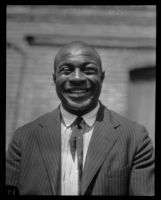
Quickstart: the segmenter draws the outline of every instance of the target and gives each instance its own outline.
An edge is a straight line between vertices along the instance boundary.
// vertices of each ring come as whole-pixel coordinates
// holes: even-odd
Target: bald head
[[[99,55],[95,49],[91,46],[86,43],[85,43],[81,41],[75,41],[70,43],[69,43],[61,48],[55,57],[54,64],[54,70],[56,73],[56,69],[59,64],[64,60],[67,58],[72,58],[80,56],[91,57],[97,62],[101,69],[102,72],[102,68],[101,59]]]

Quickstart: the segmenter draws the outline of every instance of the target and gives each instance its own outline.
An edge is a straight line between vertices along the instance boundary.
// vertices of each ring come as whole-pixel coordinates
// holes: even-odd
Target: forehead
[[[101,66],[101,62],[100,58],[98,54],[93,48],[89,47],[74,46],[62,48],[60,51],[57,55],[55,59],[55,63],[57,67],[60,63],[65,62],[83,62],[93,61],[97,63],[97,64]]]

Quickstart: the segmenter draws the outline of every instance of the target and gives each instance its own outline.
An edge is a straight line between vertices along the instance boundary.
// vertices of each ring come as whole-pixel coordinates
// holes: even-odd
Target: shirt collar
[[[97,105],[94,109],[88,113],[82,116],[82,117],[87,125],[90,127],[93,126],[96,119],[97,113],[99,109],[100,105],[99,101]],[[63,108],[62,104],[61,103],[60,109],[62,116],[64,122],[67,127],[71,126],[73,122],[74,122],[77,117],[77,116],[71,113],[70,113]]]

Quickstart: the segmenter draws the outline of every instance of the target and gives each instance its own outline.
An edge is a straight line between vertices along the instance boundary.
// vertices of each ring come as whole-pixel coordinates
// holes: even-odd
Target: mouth
[[[70,98],[79,99],[81,100],[83,98],[89,98],[87,97],[91,94],[91,90],[86,88],[74,88],[70,89],[67,89],[65,92],[65,94],[69,96]]]
[[[89,89],[70,89],[66,91],[69,93],[72,94],[80,94],[89,92]]]

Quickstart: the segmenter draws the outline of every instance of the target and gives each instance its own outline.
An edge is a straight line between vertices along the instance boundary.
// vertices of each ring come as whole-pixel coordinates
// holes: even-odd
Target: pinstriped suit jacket
[[[81,188],[81,195],[87,195],[154,195],[154,154],[151,141],[144,127],[129,120],[108,109],[101,104],[100,108],[98,112],[94,130],[89,146],[86,158],[83,174]],[[6,160],[6,185],[13,185],[19,188],[20,195],[60,195],[61,159],[61,131],[60,112],[58,108],[55,111],[51,112],[20,128],[15,132],[8,149]]]

